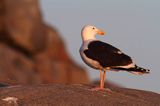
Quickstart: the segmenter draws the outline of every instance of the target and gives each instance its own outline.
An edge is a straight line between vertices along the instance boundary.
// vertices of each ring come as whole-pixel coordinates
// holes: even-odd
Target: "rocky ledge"
[[[8,106],[12,105],[19,106],[46,106],[160,106],[160,94],[158,94],[148,91],[137,90],[133,89],[123,88],[112,88],[112,91],[90,91],[93,86],[85,85],[72,85],[56,84],[46,85],[42,84],[44,85],[21,86],[17,86],[1,87],[0,90],[0,105],[3,106],[3,105]]]

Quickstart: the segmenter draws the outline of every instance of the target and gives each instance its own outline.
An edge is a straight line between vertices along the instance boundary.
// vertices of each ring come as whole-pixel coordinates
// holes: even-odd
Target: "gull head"
[[[90,40],[94,39],[93,40],[97,38],[95,37],[98,33],[98,35],[104,35],[105,33],[105,32],[99,29],[94,26],[90,25],[87,25],[83,27],[81,33],[81,34],[83,41]]]

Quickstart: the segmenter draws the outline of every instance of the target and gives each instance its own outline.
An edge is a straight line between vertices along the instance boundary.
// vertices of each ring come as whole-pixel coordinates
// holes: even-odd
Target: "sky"
[[[97,38],[114,46],[118,48],[133,58],[134,62],[138,65],[142,67],[150,69],[151,73],[147,75],[139,76],[125,72],[110,72],[112,71],[107,72],[107,79],[114,82],[122,85],[128,88],[132,88],[152,91],[155,92],[160,93],[160,72],[159,68],[160,64],[160,14],[160,1],[158,0],[98,0],[40,0],[40,5],[42,12],[43,18],[47,24],[56,28],[57,28],[65,42],[68,52],[74,61],[81,65],[81,66],[86,68],[89,75],[92,80],[99,80],[99,71],[91,68],[86,65],[81,59],[79,53],[79,49],[82,43],[81,36],[81,30],[84,25],[94,25],[98,28],[103,29],[106,33],[105,37],[97,36]]]

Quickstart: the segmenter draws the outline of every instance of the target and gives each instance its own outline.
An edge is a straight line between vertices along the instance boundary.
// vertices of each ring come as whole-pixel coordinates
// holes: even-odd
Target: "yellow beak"
[[[104,31],[100,30],[99,31],[98,29],[97,34],[102,35],[106,34],[105,33]]]

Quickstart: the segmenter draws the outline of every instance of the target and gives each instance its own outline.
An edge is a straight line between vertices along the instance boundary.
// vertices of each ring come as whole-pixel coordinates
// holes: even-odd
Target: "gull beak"
[[[105,33],[104,31],[100,30],[99,31],[98,29],[97,34],[102,35],[106,34]]]

